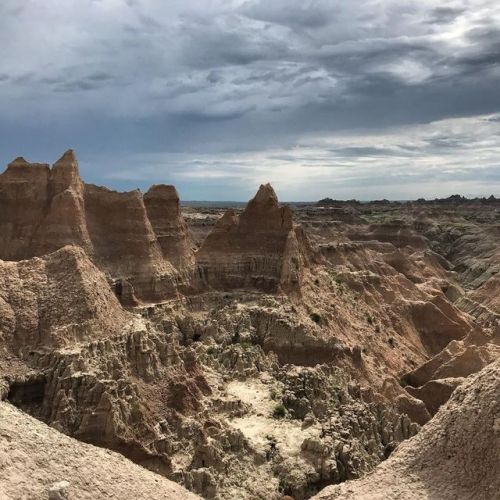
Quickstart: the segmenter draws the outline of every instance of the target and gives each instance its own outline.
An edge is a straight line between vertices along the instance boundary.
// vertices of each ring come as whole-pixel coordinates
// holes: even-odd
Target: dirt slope
[[[74,500],[114,499],[142,499],[187,500],[200,498],[178,485],[135,464],[116,453],[80,442],[64,435],[6,403],[2,402],[0,406],[0,475],[2,479],[0,486],[0,499],[5,500],[19,500],[23,499],[38,500],[70,498]]]

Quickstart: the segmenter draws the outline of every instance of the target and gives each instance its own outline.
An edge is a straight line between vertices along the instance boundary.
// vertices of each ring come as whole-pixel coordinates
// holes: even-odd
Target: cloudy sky
[[[246,200],[261,182],[272,182],[283,200],[313,200],[323,197],[371,199],[380,198],[401,199],[442,196],[458,193],[469,195],[500,195],[500,2],[496,0],[357,0],[0,0],[0,162],[4,165],[20,154],[30,161],[54,162],[69,146],[77,151],[84,180],[120,189],[146,188],[153,183],[174,183],[184,200]]]

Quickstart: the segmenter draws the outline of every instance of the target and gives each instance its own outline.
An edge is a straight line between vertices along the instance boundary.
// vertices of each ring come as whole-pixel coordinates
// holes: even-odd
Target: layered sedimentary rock
[[[477,333],[469,335],[462,340],[451,341],[444,349],[416,369],[406,374],[403,378],[404,382],[410,384],[404,388],[408,393],[424,402],[430,414],[434,415],[438,410],[449,398],[457,386],[463,382],[464,378],[479,371],[500,357],[500,346],[496,344],[494,339]]]
[[[93,254],[96,261],[112,278],[117,279],[117,294],[125,299],[124,302],[133,305],[133,297],[123,295],[123,287],[133,286],[132,292],[137,298],[147,301],[159,301],[174,294],[176,289],[175,278],[175,271],[170,263],[163,258],[162,252],[151,224],[148,218],[142,195],[138,190],[122,193],[91,185],[85,185],[85,202],[87,223],[93,246]]]
[[[31,165],[18,158],[0,178],[0,250],[10,261],[0,263],[0,397],[51,426],[55,430],[114,451],[208,498],[221,500],[290,497],[305,500],[325,486],[367,474],[428,421],[456,398],[464,379],[498,358],[498,249],[495,213],[431,214],[419,205],[417,212],[391,204],[356,204],[356,209],[300,207],[293,214],[304,226],[295,225],[290,208],[280,206],[272,187],[263,185],[245,210],[230,210],[220,219],[221,209],[190,207],[199,252],[194,265],[189,232],[180,213],[178,196],[173,186],[153,186],[144,196],[138,191],[120,193],[81,182],[75,157],[70,151],[53,166]],[[463,457],[458,449],[433,434],[426,437],[440,453]],[[445,475],[456,474],[454,464],[450,470],[426,451],[417,466],[426,473],[427,460]],[[6,484],[15,493],[13,478],[22,468],[8,452],[0,460],[10,468]],[[78,498],[86,488],[80,481],[67,479],[67,494]],[[471,495],[484,492],[490,478],[472,480]],[[36,495],[55,485],[37,475]],[[482,454],[461,437],[461,448],[471,450],[477,462]],[[129,490],[132,495],[156,497],[156,491]],[[468,491],[460,485],[449,494],[467,498]],[[434,432],[455,438],[457,426]],[[469,401],[480,416],[490,409]],[[425,497],[427,476],[415,490]],[[414,478],[416,468],[398,469]],[[142,307],[125,311],[122,306],[142,303]],[[3,412],[8,418],[19,419],[25,415]],[[472,428],[482,442],[481,429]],[[464,459],[466,470],[475,466]]]
[[[78,244],[86,250],[91,250],[91,242],[86,228],[83,198],[84,186],[79,176],[77,163],[72,151],[68,151],[54,165],[51,170],[47,164],[30,164],[22,158],[18,158],[8,165],[7,169],[0,177],[0,231],[2,235],[0,242],[0,258],[7,260],[18,260],[51,252],[67,244]]]
[[[181,270],[192,264],[193,258],[192,242],[188,232],[187,226],[181,214],[179,202],[179,196],[174,186],[168,185],[153,185],[144,195],[144,201],[148,216],[161,248],[164,258],[173,264],[177,269]]]
[[[272,187],[268,184],[261,185],[256,195],[247,205],[239,217],[232,209],[226,212],[203,243],[196,256],[196,263],[201,281],[216,289],[256,289],[268,292],[287,291],[299,289],[301,273],[308,260],[306,238],[300,228],[294,227],[291,208],[285,206],[281,206]]]
[[[69,244],[81,246],[96,264],[115,282],[118,294],[127,305],[134,305],[138,300],[149,301],[160,301],[176,294],[177,273],[173,266],[182,269],[190,267],[192,256],[189,237],[179,210],[179,201],[176,191],[170,186],[154,186],[144,198],[139,191],[120,193],[96,186],[84,184],[79,176],[78,165],[73,151],[69,150],[51,168],[45,164],[31,164],[20,158],[14,160],[0,178],[0,258],[6,260],[18,260],[47,254]]]

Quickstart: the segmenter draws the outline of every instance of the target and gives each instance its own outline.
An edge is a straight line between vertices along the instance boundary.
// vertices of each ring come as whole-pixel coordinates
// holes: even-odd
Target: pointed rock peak
[[[14,160],[13,160],[7,165],[7,169],[14,168],[28,167],[32,164],[28,162],[21,156],[19,156]]]
[[[70,149],[65,152],[60,159],[54,163],[50,174],[50,180],[54,194],[58,193],[70,187],[81,189],[83,189],[83,183],[80,178],[78,164],[74,151]]]
[[[238,222],[238,216],[234,209],[229,209],[222,215],[224,216],[220,217],[216,223],[216,228],[226,228],[237,224]]]
[[[152,185],[149,189],[145,194],[145,198],[161,198],[167,200],[175,201],[179,201],[179,196],[175,186],[171,185],[160,184],[156,185]]]
[[[54,163],[54,167],[59,166],[63,166],[78,167],[78,164],[75,153],[72,149],[68,149],[61,157],[61,158]]]
[[[50,167],[46,164],[34,163],[27,162],[23,157],[18,157],[8,164],[7,168],[2,175],[9,177],[13,176],[19,180],[23,179],[28,180],[41,179],[47,176]]]
[[[276,194],[273,188],[270,183],[260,185],[259,189],[252,201],[259,203],[268,203],[272,202],[272,204],[278,204],[278,199]]]
[[[22,157],[17,157],[7,166],[12,167],[10,166],[15,167],[20,166],[18,167],[25,166],[29,166],[30,164]]]

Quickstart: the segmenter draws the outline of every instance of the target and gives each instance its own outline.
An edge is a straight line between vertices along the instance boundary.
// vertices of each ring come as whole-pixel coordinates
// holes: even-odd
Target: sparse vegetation
[[[243,340],[240,342],[240,346],[245,350],[251,349],[253,346],[253,344],[248,340]]]
[[[273,417],[277,419],[282,418],[284,418],[286,415],[286,409],[284,405],[283,404],[279,404],[277,405],[276,405],[273,411]]]
[[[393,337],[389,337],[388,342],[391,347],[395,347],[395,339]]]

